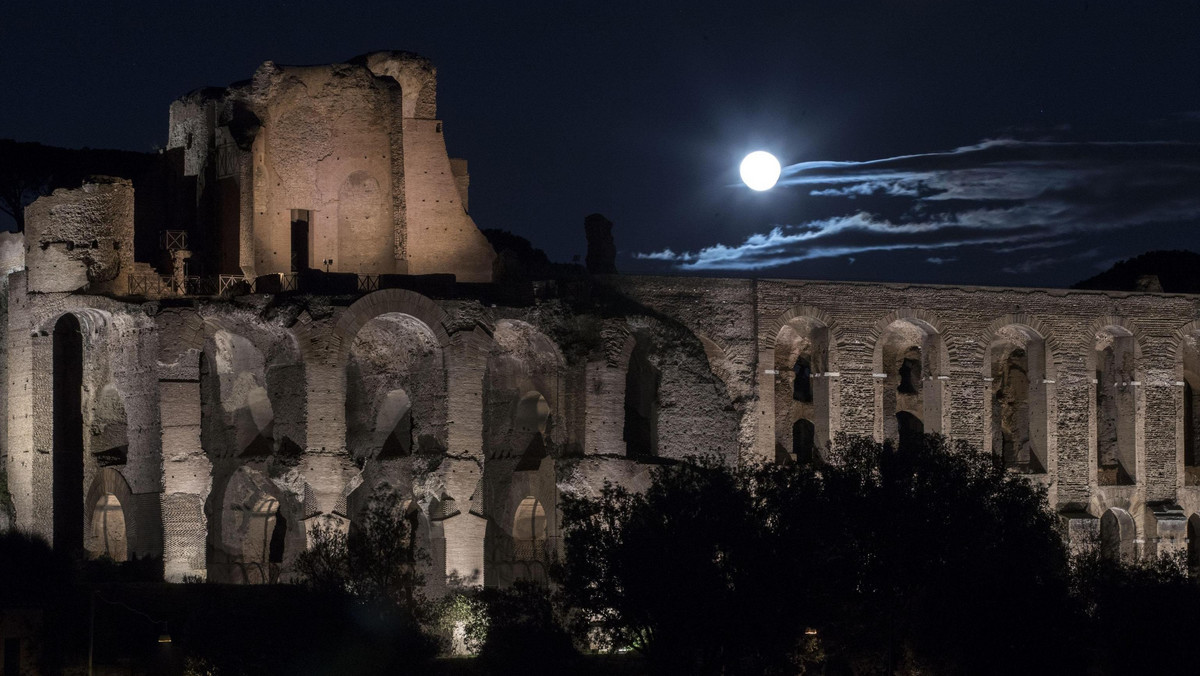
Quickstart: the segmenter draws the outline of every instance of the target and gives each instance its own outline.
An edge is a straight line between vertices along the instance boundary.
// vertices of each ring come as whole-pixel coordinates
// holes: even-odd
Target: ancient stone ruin
[[[747,279],[656,278],[615,275],[612,225],[599,216],[587,219],[588,268],[548,280],[493,284],[496,254],[469,215],[467,163],[448,156],[436,110],[436,70],[421,57],[388,51],[328,66],[289,67],[267,62],[245,83],[194,92],[173,103],[161,175],[141,188],[129,180],[101,178],[35,201],[24,234],[2,235],[4,424],[0,428],[13,522],[63,547],[111,557],[162,556],[166,578],[262,584],[288,579],[318,523],[351,529],[378,490],[397,493],[431,559],[427,580],[436,588],[452,577],[490,586],[543,577],[560,536],[559,496],[597,492],[605,480],[642,489],[655,465],[698,454],[780,462],[816,462],[839,431],[907,443],[923,432],[938,432],[996,453],[1010,469],[1045,485],[1069,539],[1099,536],[1108,555],[1131,558],[1198,547],[1199,540],[1200,297],[1164,294]]]

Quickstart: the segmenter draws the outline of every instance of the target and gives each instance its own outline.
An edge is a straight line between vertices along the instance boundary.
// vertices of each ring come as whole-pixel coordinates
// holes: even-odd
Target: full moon
[[[743,181],[747,186],[756,191],[765,191],[773,187],[777,182],[781,173],[781,166],[779,161],[771,154],[765,151],[756,151],[747,155],[740,164],[740,175]]]

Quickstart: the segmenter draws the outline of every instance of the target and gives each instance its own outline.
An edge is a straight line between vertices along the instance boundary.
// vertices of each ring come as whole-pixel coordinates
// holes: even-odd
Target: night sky
[[[284,64],[333,63],[375,49],[409,49],[431,58],[439,68],[439,108],[451,154],[470,160],[472,215],[481,228],[503,228],[528,238],[559,262],[585,253],[582,218],[597,211],[613,220],[621,272],[1052,286],[1068,285],[1147,249],[1200,248],[1200,2],[994,2],[943,0],[633,3],[377,2],[14,2],[0,16],[0,136],[55,145],[149,150],[166,143],[168,103],[191,89],[246,79],[265,59]],[[784,178],[774,190],[756,194],[738,182],[740,157],[757,148],[775,153],[785,165]]]

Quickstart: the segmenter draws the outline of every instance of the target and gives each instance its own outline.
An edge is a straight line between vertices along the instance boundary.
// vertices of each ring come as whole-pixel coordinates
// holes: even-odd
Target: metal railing
[[[188,250],[188,239],[187,232],[182,230],[161,230],[159,240],[160,248],[164,250]]]
[[[369,292],[379,290],[379,275],[360,275],[358,277],[358,292]]]
[[[245,293],[254,293],[255,280],[243,275],[219,275],[217,291],[218,295],[230,295],[234,292],[239,290]]]

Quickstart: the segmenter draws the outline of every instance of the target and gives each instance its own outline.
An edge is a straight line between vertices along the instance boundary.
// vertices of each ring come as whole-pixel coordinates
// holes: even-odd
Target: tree
[[[403,511],[398,495],[383,488],[372,495],[360,521],[347,532],[334,525],[319,525],[313,531],[310,547],[297,558],[296,569],[301,579],[316,590],[344,592],[361,600],[374,601],[385,600],[415,613],[422,608],[420,590],[424,582],[420,564],[428,560],[428,554],[416,544],[415,512]]]
[[[798,673],[819,663],[827,670],[866,674],[924,670],[940,673],[1002,673],[1061,665],[1069,672],[1070,629],[1080,617],[1071,598],[1066,551],[1042,489],[1005,470],[991,457],[933,436],[902,451],[869,439],[841,436],[824,466],[762,465],[734,468],[705,460],[657,469],[650,489],[638,495],[607,484],[598,497],[565,497],[565,561],[556,571],[568,604],[577,610],[574,629],[580,636],[590,631],[610,647],[644,650],[655,670],[703,673]]]

